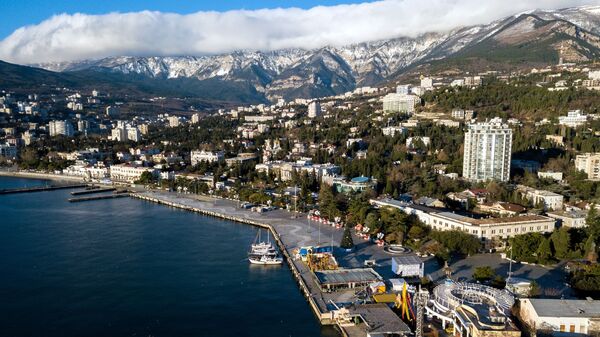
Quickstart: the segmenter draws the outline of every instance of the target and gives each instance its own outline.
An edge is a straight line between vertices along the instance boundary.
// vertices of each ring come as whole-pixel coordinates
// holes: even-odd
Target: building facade
[[[74,130],[73,126],[69,121],[65,120],[55,120],[57,121],[53,121],[49,122],[49,134],[51,137],[54,136],[62,135],[67,137],[71,137],[74,136]]]
[[[543,332],[547,335],[562,336],[591,336],[600,333],[600,301],[588,299],[584,300],[566,299],[546,299],[529,298],[521,300],[520,307],[520,314],[521,318],[526,325],[536,333]]]
[[[472,181],[484,181],[491,180],[508,181],[510,174],[511,151],[512,145],[512,130],[499,118],[495,118],[488,122],[471,124],[465,135],[463,169],[463,177]]]
[[[585,172],[588,176],[588,179],[593,180],[600,180],[600,153],[586,153],[581,155],[577,155],[575,161],[575,166],[576,170]]]
[[[393,93],[386,95],[383,99],[383,112],[398,112],[411,114],[415,112],[415,107],[418,101],[420,100],[418,96],[408,94],[402,94]]]
[[[202,151],[191,151],[190,156],[191,165],[194,166],[200,163],[201,162],[206,162],[211,163],[220,161],[224,159],[224,152],[220,151],[213,152],[201,150]]]

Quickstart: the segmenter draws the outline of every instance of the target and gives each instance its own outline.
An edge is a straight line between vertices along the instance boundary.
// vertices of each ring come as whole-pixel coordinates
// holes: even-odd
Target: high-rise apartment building
[[[468,130],[465,134],[464,149],[463,172],[463,177],[472,181],[483,181],[492,180],[509,181],[510,170],[512,139],[512,130],[499,118],[495,118],[491,120],[481,123],[469,124]]]

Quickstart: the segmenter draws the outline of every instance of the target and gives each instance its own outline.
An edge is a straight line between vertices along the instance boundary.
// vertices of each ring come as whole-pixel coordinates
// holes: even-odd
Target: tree
[[[332,187],[322,183],[319,193],[319,209],[322,215],[330,219],[332,219],[338,215],[339,211],[337,207],[336,202],[335,196],[333,192]]]
[[[346,226],[344,230],[343,236],[340,245],[341,248],[346,249],[352,249],[354,246],[354,244],[351,232],[350,227]]]
[[[548,263],[552,258],[552,254],[551,243],[549,239],[543,238],[542,238],[540,243],[536,252],[537,256],[539,262],[544,263]]]
[[[568,257],[570,250],[570,236],[567,228],[562,226],[559,230],[555,230],[552,234],[550,238],[551,239],[555,254],[555,257],[559,259],[563,259]]]
[[[411,227],[408,233],[409,238],[413,239],[414,240],[419,240],[425,237],[426,233],[426,232],[422,227],[418,226],[415,226]]]
[[[484,266],[480,267],[476,267],[472,275],[475,280],[481,282],[488,281],[494,278],[496,275],[495,271],[489,266]]]
[[[148,171],[144,171],[140,176],[139,181],[138,179],[137,183],[142,184],[149,184],[154,182],[154,177],[152,173]]]

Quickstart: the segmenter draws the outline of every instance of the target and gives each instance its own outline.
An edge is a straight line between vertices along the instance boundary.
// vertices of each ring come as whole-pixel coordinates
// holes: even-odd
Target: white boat
[[[266,265],[278,265],[283,263],[283,259],[281,257],[275,256],[261,255],[263,256],[257,257],[259,256],[252,257],[252,256],[248,259],[251,264]]]
[[[270,237],[268,233],[267,241],[261,241],[261,231],[259,228],[255,242],[251,246],[251,248],[248,254],[248,259],[251,264],[270,265],[282,264],[283,260],[279,255],[272,243],[270,241]]]

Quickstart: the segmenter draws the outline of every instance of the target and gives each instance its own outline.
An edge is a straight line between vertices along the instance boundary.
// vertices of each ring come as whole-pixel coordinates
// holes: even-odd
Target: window
[[[575,325],[573,324],[571,324],[569,330],[570,333],[574,333],[575,331]]]
[[[560,332],[565,332],[565,326],[566,325],[562,324],[560,326]]]

